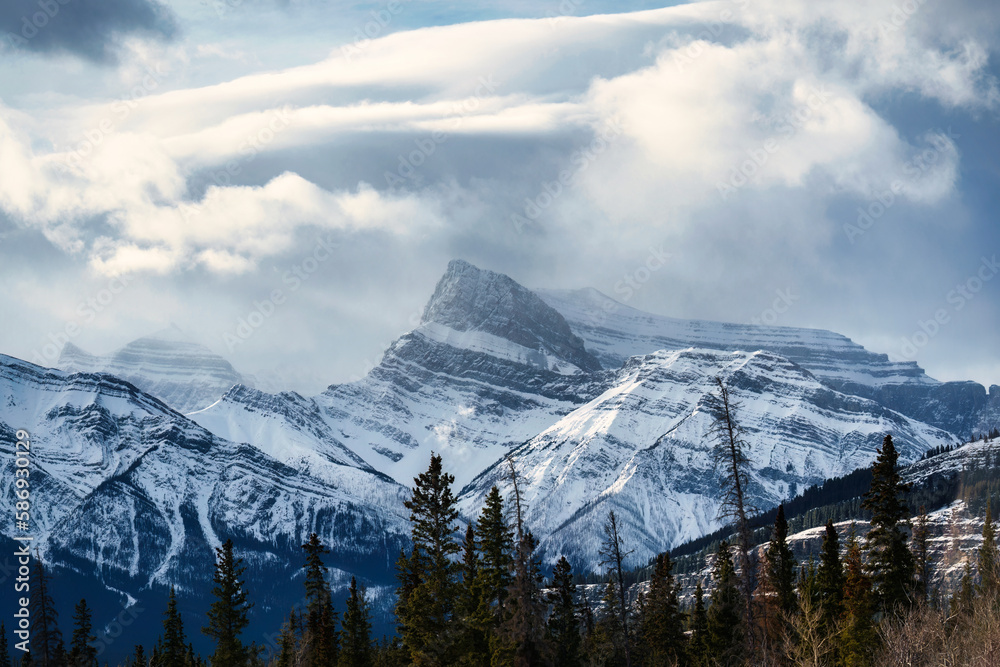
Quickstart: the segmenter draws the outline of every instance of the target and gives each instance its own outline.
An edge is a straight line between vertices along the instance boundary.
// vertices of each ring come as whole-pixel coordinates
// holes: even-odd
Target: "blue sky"
[[[391,340],[412,327],[448,260],[458,256],[536,287],[595,287],[638,308],[673,316],[833,329],[895,359],[915,359],[938,379],[1000,383],[1000,282],[994,258],[1000,251],[1000,91],[1000,8],[987,1],[814,2],[741,0],[665,5],[639,2],[492,2],[264,0],[15,0],[0,11],[0,308],[16,323],[0,332],[0,351],[30,359],[65,339],[97,354],[174,323],[271,387],[309,391],[365,373]],[[627,284],[657,251],[671,258],[633,290]],[[233,343],[241,320],[260,323]]]

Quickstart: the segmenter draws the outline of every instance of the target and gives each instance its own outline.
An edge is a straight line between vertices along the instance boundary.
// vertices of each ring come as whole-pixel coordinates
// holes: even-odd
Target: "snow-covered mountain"
[[[105,357],[91,355],[71,343],[65,345],[56,364],[58,368],[69,372],[106,373],[128,381],[145,392],[159,398],[181,413],[186,413],[204,408],[216,401],[235,384],[249,384],[227,361],[204,346],[191,341],[174,325],[152,335],[135,340]]]
[[[977,432],[987,431],[1000,413],[1000,387],[991,387],[988,394],[984,387],[974,382],[940,382],[931,378],[914,362],[893,362],[884,354],[873,353],[842,335],[824,330],[678,319],[648,313],[629,307],[591,288],[576,290],[536,290],[540,297],[564,316],[575,333],[580,336],[605,367],[618,367],[630,356],[647,354],[662,349],[704,348],[724,351],[741,350],[767,350],[781,355],[807,369],[826,385],[843,393],[870,398],[892,409],[965,438]]]
[[[266,567],[290,573],[301,566],[300,545],[313,530],[337,548],[331,562],[336,567],[389,577],[394,557],[407,540],[408,528],[402,505],[407,490],[344,451],[315,457],[310,470],[288,466],[253,444],[232,442],[218,437],[127,382],[105,374],[64,373],[0,355],[0,443],[11,452],[17,429],[27,429],[31,442],[32,533],[43,557],[134,596],[147,587],[171,583],[196,592],[203,589],[204,575],[214,561],[213,549],[230,536],[238,541],[240,554],[252,568]],[[13,515],[14,458],[7,456],[0,464],[0,512]],[[9,524],[3,530],[8,537],[13,529]]]
[[[893,363],[832,332],[671,320],[634,311],[595,292],[533,292],[504,275],[453,260],[439,282],[417,327],[394,342],[368,377],[309,396],[253,390],[226,361],[171,331],[135,341],[107,358],[96,358],[68,345],[60,364],[77,373],[42,369],[7,357],[0,363],[0,437],[10,441],[16,428],[30,429],[38,442],[38,480],[52,500],[37,518],[48,554],[124,587],[185,579],[187,571],[227,534],[241,539],[249,563],[285,568],[306,531],[316,529],[334,544],[338,568],[390,572],[392,555],[406,540],[405,489],[426,466],[431,452],[439,452],[457,481],[462,509],[471,520],[492,483],[503,484],[504,457],[512,456],[523,481],[529,522],[550,559],[564,552],[593,567],[600,525],[610,508],[620,516],[638,560],[717,527],[718,482],[710,463],[706,401],[716,374],[729,380],[751,443],[753,500],[766,507],[811,484],[871,462],[885,432],[893,433],[906,460],[957,438],[939,425],[950,420],[980,423],[992,419],[984,401],[956,402],[954,418],[927,397],[944,387],[913,364]],[[883,397],[886,390],[908,393],[917,407],[897,410]],[[932,420],[918,417],[932,408],[942,411]]]
[[[541,537],[541,547],[550,561],[562,554],[589,565],[599,562],[599,535],[609,511],[613,509],[627,530],[632,564],[644,563],[659,552],[718,529],[719,474],[713,469],[708,433],[712,420],[709,402],[716,375],[725,379],[738,406],[737,416],[746,433],[751,471],[748,498],[759,508],[770,508],[805,487],[869,464],[885,433],[893,433],[904,460],[912,460],[932,446],[953,442],[952,435],[894,412],[870,400],[836,392],[784,357],[768,352],[728,352],[692,348],[628,358],[604,392],[510,453],[520,478],[528,525]],[[479,508],[492,485],[507,487],[505,466],[499,463],[486,471],[461,492],[462,506],[470,516]]]

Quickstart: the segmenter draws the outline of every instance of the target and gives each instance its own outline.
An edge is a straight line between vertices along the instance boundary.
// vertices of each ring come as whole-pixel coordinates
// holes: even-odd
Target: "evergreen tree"
[[[373,656],[370,637],[371,627],[371,617],[364,588],[360,588],[352,575],[346,607],[343,620],[342,637],[342,645],[338,663],[338,667],[373,667]]]
[[[530,532],[524,528],[523,511],[517,474],[512,460],[508,459],[509,477],[514,490],[513,506],[515,513],[516,544],[513,561],[513,578],[503,605],[503,618],[494,647],[491,663],[494,667],[503,665],[524,666],[539,664],[547,658],[548,651],[544,619],[545,610],[541,595],[541,582],[540,564],[534,554],[538,542]]]
[[[908,512],[901,496],[910,486],[903,483],[897,468],[898,454],[894,446],[891,435],[886,435],[872,470],[871,490],[865,494],[862,508],[872,512],[871,528],[866,538],[868,561],[877,608],[882,611],[890,611],[910,603],[913,584],[914,564],[903,529]]]
[[[139,644],[134,646],[134,651],[128,662],[133,667],[149,667],[144,648],[141,644]]]
[[[51,594],[48,575],[37,551],[33,569],[29,611],[32,622],[31,652],[33,661],[39,667],[62,667],[64,652],[62,635],[58,626],[58,617]]]
[[[244,583],[241,579],[246,569],[242,564],[244,559],[234,557],[232,540],[228,538],[223,545],[216,549],[216,562],[212,593],[215,598],[207,614],[208,624],[202,628],[202,632],[216,641],[216,649],[211,658],[211,667],[246,667],[255,652],[241,642],[240,635],[249,623],[248,612],[254,605],[247,600],[247,593]]]
[[[664,552],[657,556],[647,595],[642,610],[643,643],[647,660],[645,664],[655,667],[664,667],[677,664],[682,659],[684,638],[677,588],[672,572],[673,566],[668,553]]]
[[[13,667],[8,647],[8,643],[6,629],[4,623],[0,620],[0,667]]]
[[[578,667],[581,659],[581,641],[580,626],[575,606],[576,587],[573,581],[571,565],[563,555],[554,567],[552,585],[548,597],[552,610],[547,623],[547,628],[549,640],[554,649],[553,667]]]
[[[511,581],[513,540],[513,530],[506,521],[503,499],[498,488],[493,486],[487,496],[483,510],[478,519],[475,532],[482,558],[479,568],[479,574],[483,596],[483,603],[488,609],[489,614],[499,621],[500,613],[500,606],[505,598]]]
[[[485,610],[482,579],[480,575],[480,562],[474,528],[471,523],[467,528],[462,548],[461,584],[456,607],[456,616],[461,635],[459,651],[462,664],[479,665],[488,663],[490,651],[487,629],[492,629],[493,615]]]
[[[708,628],[708,621],[704,603],[703,587],[700,580],[696,583],[695,596],[695,605],[691,615],[690,624],[691,635],[688,648],[688,654],[693,664],[700,666],[708,664],[708,643],[709,639]]]
[[[74,631],[72,635],[70,657],[72,667],[96,667],[97,649],[90,645],[97,640],[92,631],[91,611],[87,606],[85,599],[81,599],[74,609]]]
[[[743,617],[743,603],[732,559],[727,541],[721,541],[712,570],[713,588],[710,596],[711,602],[707,615],[708,645],[710,657],[723,664],[735,664],[742,652],[744,638]]]
[[[289,618],[282,626],[278,640],[278,646],[279,652],[275,667],[294,667],[296,660],[296,651],[297,645],[294,620],[290,614]]]
[[[964,567],[963,576],[960,581],[959,589],[953,595],[950,601],[951,614],[956,615],[963,614],[967,615],[972,613],[972,611],[975,595],[975,587],[973,581],[971,565],[967,558]]]
[[[188,648],[186,644],[182,620],[177,608],[175,590],[172,585],[169,592],[167,609],[163,623],[164,633],[162,641],[158,651],[157,667],[188,667]]]
[[[403,632],[403,642],[413,662],[419,665],[449,665],[455,662],[455,633],[450,631],[459,588],[457,577],[460,566],[453,559],[460,549],[454,538],[457,528],[458,511],[451,487],[455,477],[443,471],[441,456],[432,455],[428,470],[415,478],[411,498],[404,504],[411,514],[413,551],[408,561],[406,576],[412,578],[413,587],[406,598],[400,597],[397,610]]]
[[[316,533],[311,533],[309,541],[300,547],[306,552],[305,570],[306,610],[305,628],[303,638],[305,646],[305,667],[329,667],[337,663],[339,651],[339,636],[336,628],[338,616],[333,607],[332,596],[326,578],[327,567],[323,564],[322,555],[330,552],[323,544]]]
[[[770,542],[767,548],[766,555],[767,574],[777,601],[778,609],[786,615],[794,613],[796,606],[795,579],[795,558],[787,542],[788,527],[782,503],[778,508]]]
[[[980,582],[979,587],[980,594],[991,595],[1000,592],[1000,559],[998,559],[998,550],[995,538],[995,526],[992,515],[990,503],[988,498],[986,506],[986,513],[982,533],[983,541],[978,553],[978,565]]]
[[[848,542],[847,552],[845,558],[845,583],[843,604],[844,608],[843,629],[839,649],[839,653],[845,667],[865,667],[870,665],[877,642],[877,636],[872,617],[874,612],[871,582],[865,571],[860,546],[852,529]]]
[[[927,601],[930,590],[929,530],[928,523],[928,518],[925,506],[921,504],[911,537],[911,549],[913,556],[915,568],[915,598],[922,603]]]
[[[839,547],[839,538],[832,520],[828,520],[821,549],[821,554],[816,583],[822,622],[822,630],[832,630],[841,616],[844,584],[844,576]]]
[[[615,595],[611,602],[614,606],[614,612],[617,617],[616,622],[615,645],[620,648],[626,667],[631,667],[631,633],[629,623],[630,610],[626,598],[626,585],[624,579],[624,561],[631,552],[626,550],[620,532],[616,515],[610,510],[604,525],[605,538],[600,551],[601,559],[601,565],[607,569],[609,580],[609,591],[613,590]]]

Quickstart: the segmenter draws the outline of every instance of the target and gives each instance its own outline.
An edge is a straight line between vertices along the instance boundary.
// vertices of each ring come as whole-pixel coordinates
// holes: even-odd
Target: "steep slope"
[[[650,353],[657,350],[693,347],[720,350],[767,350],[788,358],[811,372],[824,384],[843,393],[869,398],[903,414],[951,432],[960,437],[968,437],[975,429],[986,430],[981,422],[988,400],[985,388],[974,382],[939,382],[931,378],[914,362],[891,362],[885,354],[872,353],[843,335],[823,330],[677,319],[643,312],[618,302],[596,290],[588,288],[579,290],[535,290],[540,297],[564,316],[573,330],[606,367],[616,367],[630,356]]]
[[[189,341],[177,327],[170,327],[155,334],[135,340],[106,357],[93,356],[70,343],[65,344],[57,364],[57,368],[70,372],[105,373],[124,379],[147,393],[157,397],[183,414],[204,408],[216,401],[229,389],[237,384],[248,384],[246,380],[223,358],[202,345]]]
[[[711,418],[706,400],[717,374],[725,378],[739,403],[738,418],[746,430],[752,471],[749,492],[752,502],[765,509],[808,485],[870,463],[885,433],[893,433],[904,459],[912,460],[931,447],[955,441],[949,434],[895,413],[872,401],[835,392],[799,366],[771,352],[722,352],[693,349],[664,351],[627,360],[606,392],[569,414],[510,454],[520,475],[528,525],[541,537],[541,546],[550,559],[563,553],[589,568],[597,566],[600,529],[610,509],[618,514],[635,563],[643,562],[660,551],[717,528],[718,478],[712,467],[708,434]],[[461,494],[461,505],[467,514],[474,515],[492,484],[506,488],[503,465],[498,463],[476,478]]]
[[[452,261],[426,306],[421,325],[395,342],[368,376],[354,383],[333,386],[315,399],[238,391],[229,392],[220,402],[191,416],[202,425],[230,439],[245,439],[247,423],[258,434],[268,433],[271,439],[323,452],[333,442],[344,445],[375,468],[407,485],[426,467],[431,451],[442,453],[447,467],[462,485],[509,450],[533,436],[576,407],[602,392],[607,375],[558,313],[509,277],[479,269],[463,261]]]

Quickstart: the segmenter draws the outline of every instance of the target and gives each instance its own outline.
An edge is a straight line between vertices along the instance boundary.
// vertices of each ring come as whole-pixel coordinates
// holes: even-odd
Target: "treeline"
[[[928,518],[923,508],[911,523],[906,497],[912,491],[900,478],[893,439],[886,435],[859,501],[872,526],[863,539],[851,532],[843,549],[832,519],[828,517],[819,559],[797,563],[787,541],[790,528],[783,505],[776,509],[763,555],[745,548],[747,534],[722,542],[703,564],[711,573],[705,589],[699,580],[690,603],[682,607],[671,554],[661,552],[649,567],[630,573],[625,566],[631,552],[613,512],[608,513],[601,539],[601,585],[581,587],[567,557],[559,558],[549,578],[544,576],[535,538],[526,524],[516,469],[509,465],[507,499],[494,485],[476,519],[462,530],[451,475],[444,471],[441,457],[432,455],[428,469],[416,478],[407,507],[412,527],[412,549],[398,554],[397,636],[373,641],[366,589],[353,579],[341,613],[336,609],[323,556],[329,552],[314,533],[303,546],[304,594],[302,605],[290,610],[278,638],[278,650],[269,654],[243,637],[251,607],[241,559],[235,557],[231,540],[217,549],[211,605],[201,630],[215,644],[212,655],[200,657],[189,642],[171,589],[160,638],[149,650],[139,645],[121,667],[393,667],[397,666],[594,667],[752,665],[858,667],[880,664],[969,664],[1000,651],[1000,567],[990,501],[986,500],[982,544],[966,565],[960,587],[947,601],[930,589]],[[32,652],[19,660],[19,667],[98,667],[89,611],[85,599],[77,605],[69,648],[65,647],[45,584],[44,567],[35,563],[39,594],[34,597]],[[728,441],[734,479],[723,480],[724,488],[741,490],[739,450]],[[993,488],[986,472],[966,470],[962,482],[966,488]],[[3,645],[0,667],[11,667],[11,658]]]

